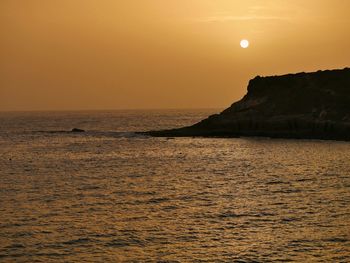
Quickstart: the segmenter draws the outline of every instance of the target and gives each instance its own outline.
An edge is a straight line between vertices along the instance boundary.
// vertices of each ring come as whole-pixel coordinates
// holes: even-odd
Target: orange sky
[[[350,1],[341,0],[200,0],[33,0],[0,0],[0,110],[58,110],[176,108],[225,108],[245,94],[248,80],[256,75],[274,75],[292,72],[311,71],[322,69],[343,68],[350,65]],[[243,38],[249,39],[251,46],[247,49],[240,48],[239,41]]]

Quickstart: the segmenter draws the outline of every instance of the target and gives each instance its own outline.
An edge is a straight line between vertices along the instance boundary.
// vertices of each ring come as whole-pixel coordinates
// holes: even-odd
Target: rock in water
[[[222,112],[211,116],[192,126],[176,129],[146,132],[150,135],[164,137],[185,136],[231,137],[250,136],[259,136],[281,138],[320,139],[350,140],[350,68],[339,70],[329,70],[310,73],[302,73],[263,77],[258,76],[249,81],[247,94],[239,101],[234,103]]]
[[[77,128],[74,128],[70,131],[73,132],[85,132],[85,130]]]

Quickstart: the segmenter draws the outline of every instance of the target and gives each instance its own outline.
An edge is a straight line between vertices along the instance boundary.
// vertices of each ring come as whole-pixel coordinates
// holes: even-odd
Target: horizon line
[[[225,106],[227,107],[204,107],[192,108],[188,107],[180,108],[125,108],[105,109],[43,109],[23,110],[0,110],[0,113],[14,113],[19,112],[17,113],[24,112],[78,112],[99,111],[149,111],[155,111],[164,110],[162,111],[171,110],[212,110],[223,109],[228,107],[230,106]]]

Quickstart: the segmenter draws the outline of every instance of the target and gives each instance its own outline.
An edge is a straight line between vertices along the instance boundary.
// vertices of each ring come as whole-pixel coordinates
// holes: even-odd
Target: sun
[[[249,46],[249,41],[245,39],[244,39],[240,41],[240,46],[245,49],[246,48],[250,47]]]

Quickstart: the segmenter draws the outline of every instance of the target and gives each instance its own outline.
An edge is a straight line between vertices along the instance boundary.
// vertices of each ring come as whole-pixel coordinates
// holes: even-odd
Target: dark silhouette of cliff
[[[202,136],[225,137],[254,136],[262,136],[280,138],[330,139],[341,140],[350,140],[350,69],[346,68],[342,70],[330,70],[307,73],[290,74],[281,76],[257,77],[249,81],[248,92],[240,101],[236,102],[219,114],[213,115],[192,126],[177,129],[158,131],[151,131],[146,134],[154,136]]]

